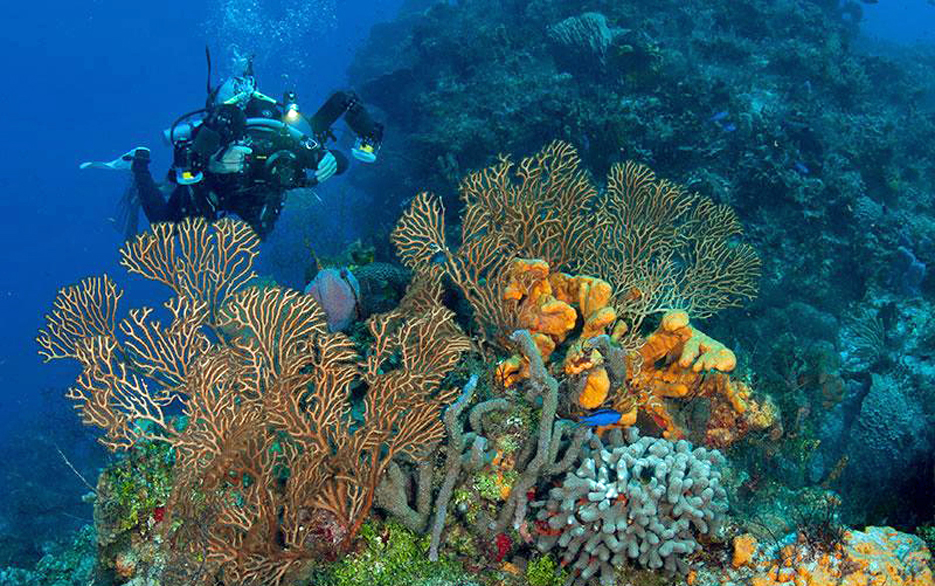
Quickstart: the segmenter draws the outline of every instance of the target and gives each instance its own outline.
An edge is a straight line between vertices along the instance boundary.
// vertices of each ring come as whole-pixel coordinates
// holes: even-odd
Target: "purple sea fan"
[[[359,303],[360,287],[358,281],[350,271],[346,269],[327,268],[319,271],[311,282],[306,286],[305,293],[310,295],[315,299],[325,312],[330,332],[344,331],[359,314]]]

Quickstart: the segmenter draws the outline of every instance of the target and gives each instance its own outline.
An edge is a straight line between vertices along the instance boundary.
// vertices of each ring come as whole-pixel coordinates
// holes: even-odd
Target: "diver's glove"
[[[247,156],[252,154],[253,150],[249,147],[241,145],[232,145],[226,149],[220,157],[212,156],[208,165],[208,171],[217,174],[231,174],[241,172],[244,168]]]
[[[315,172],[315,177],[318,183],[321,183],[335,175],[338,169],[338,162],[334,155],[330,152],[326,152],[325,154],[319,162]]]

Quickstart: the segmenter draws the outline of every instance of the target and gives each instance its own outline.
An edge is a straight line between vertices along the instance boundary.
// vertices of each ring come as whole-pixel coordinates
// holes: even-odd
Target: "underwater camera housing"
[[[308,126],[303,117],[298,116],[295,124],[277,120],[265,118],[248,118],[247,123],[247,144],[253,151],[246,174],[251,183],[270,185],[278,189],[288,189],[308,185],[304,170],[315,169],[323,156],[328,152],[314,139],[299,127]]]
[[[382,144],[383,134],[383,126],[375,121],[366,110],[357,96],[353,93],[341,92],[336,92],[323,104],[310,120],[311,127],[319,141],[323,143],[326,137],[333,136],[331,128],[335,122],[343,116],[347,125],[357,136],[352,152],[355,158],[365,163],[373,163]]]

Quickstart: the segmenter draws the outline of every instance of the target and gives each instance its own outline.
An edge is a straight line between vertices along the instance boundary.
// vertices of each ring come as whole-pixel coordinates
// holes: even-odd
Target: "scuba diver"
[[[324,147],[327,141],[336,138],[331,127],[341,116],[357,138],[351,153],[360,161],[373,164],[382,142],[383,126],[373,120],[354,93],[336,91],[309,120],[300,113],[295,92],[287,90],[281,102],[258,91],[251,60],[242,75],[231,77],[215,89],[210,87],[210,57],[208,53],[208,97],[206,107],[183,115],[164,132],[165,141],[173,147],[173,162],[166,185],[157,184],[149,170],[150,149],[138,146],[113,161],[81,163],[81,169],[131,170],[133,178],[131,197],[141,206],[150,223],[180,221],[186,217],[199,216],[212,220],[232,212],[251,225],[261,239],[270,233],[282,209],[287,190],[314,186],[348,169],[348,160],[341,152]],[[129,228],[136,229],[136,214],[129,209]]]

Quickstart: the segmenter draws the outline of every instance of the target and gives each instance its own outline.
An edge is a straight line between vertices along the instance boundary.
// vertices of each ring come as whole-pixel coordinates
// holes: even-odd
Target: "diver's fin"
[[[136,159],[145,159],[147,162],[150,158],[150,149],[146,147],[136,147],[112,161],[106,162],[93,161],[89,162],[84,162],[79,165],[80,170],[89,169],[114,170],[121,171],[131,169],[132,162]]]
[[[141,204],[135,184],[131,181],[120,200],[117,209],[115,216],[115,224],[117,229],[122,232],[125,241],[132,239],[137,234]]]

